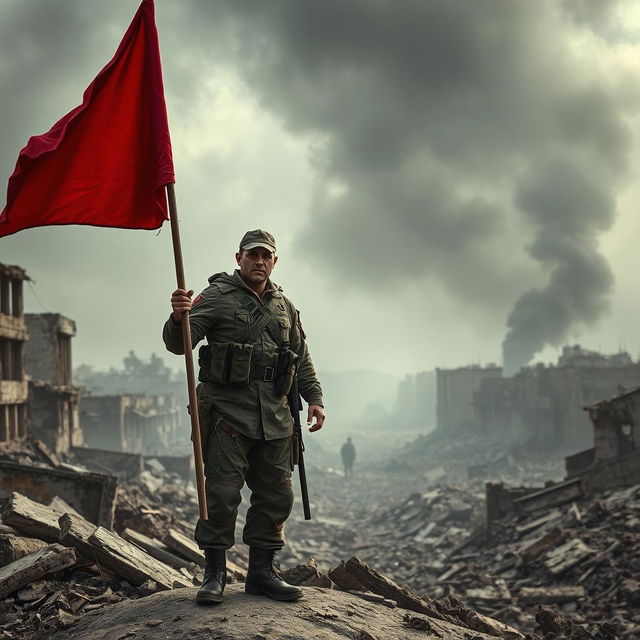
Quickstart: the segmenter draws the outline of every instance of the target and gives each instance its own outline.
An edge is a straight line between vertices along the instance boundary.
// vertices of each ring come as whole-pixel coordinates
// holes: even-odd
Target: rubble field
[[[313,520],[304,522],[298,500],[287,526],[288,543],[279,557],[285,578],[310,589],[304,601],[308,611],[319,605],[315,594],[329,590],[344,592],[336,611],[328,603],[325,620],[348,621],[357,601],[380,612],[391,610],[400,629],[388,635],[361,620],[356,630],[360,638],[406,637],[407,629],[429,632],[435,637],[484,638],[634,638],[638,632],[637,545],[640,489],[612,492],[589,502],[568,505],[530,521],[506,520],[487,532],[483,525],[484,495],[479,485],[434,485],[428,477],[416,476],[410,487],[405,473],[359,470],[352,479],[308,465]],[[203,558],[192,539],[198,511],[196,491],[177,474],[167,473],[156,460],[135,477],[117,482],[112,528],[90,522],[59,495],[44,503],[12,490],[2,503],[0,533],[0,638],[30,640],[117,636],[90,634],[113,613],[142,611],[135,602],[168,603],[158,627],[183,614],[172,603],[191,598],[202,577]],[[86,472],[71,459],[55,459],[33,446],[0,451],[0,460],[39,468],[56,467],[81,475]],[[239,592],[246,571],[248,549],[238,543],[227,554],[232,596]],[[124,629],[120,638],[152,638],[152,627]],[[240,510],[237,531],[240,536],[245,510]],[[260,598],[261,606],[269,610],[276,605]]]

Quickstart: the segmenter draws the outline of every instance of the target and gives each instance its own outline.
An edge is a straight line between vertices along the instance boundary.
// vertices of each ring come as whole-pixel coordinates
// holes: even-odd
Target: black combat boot
[[[288,584],[274,570],[273,563],[275,551],[256,547],[250,547],[249,565],[245,583],[245,593],[257,595],[264,595],[276,600],[287,601],[297,600],[303,595],[300,587]]]
[[[223,594],[226,582],[226,553],[224,549],[213,549],[207,548],[205,551],[205,568],[203,584],[198,591],[196,597],[196,602],[204,604],[217,604],[222,602],[223,598]]]

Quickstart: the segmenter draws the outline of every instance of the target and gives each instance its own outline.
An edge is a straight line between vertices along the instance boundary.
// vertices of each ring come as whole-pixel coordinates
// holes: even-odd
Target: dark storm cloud
[[[561,6],[568,16],[577,23],[583,25],[587,26],[597,31],[604,27],[608,26],[615,10],[622,4],[620,0],[607,0],[603,2],[602,0],[563,0]]]
[[[519,298],[508,319],[505,355],[509,369],[524,365],[547,344],[559,344],[576,325],[594,323],[606,309],[613,280],[606,262],[597,251],[597,234],[611,225],[615,212],[614,185],[626,166],[629,136],[622,111],[587,61],[578,59],[567,43],[576,28],[596,31],[609,24],[617,4],[583,0],[564,0],[553,3],[439,1],[329,0],[322,2],[293,0],[277,2],[219,2],[210,14],[222,15],[235,39],[237,62],[264,105],[280,116],[290,130],[317,137],[314,159],[321,178],[311,220],[299,235],[300,254],[333,271],[337,278],[370,288],[412,286],[429,277],[443,283],[453,294],[488,306]],[[541,265],[548,284],[529,289],[533,282],[510,277],[529,244],[531,257]],[[211,3],[195,2],[204,16]],[[503,224],[510,215],[511,229]]]

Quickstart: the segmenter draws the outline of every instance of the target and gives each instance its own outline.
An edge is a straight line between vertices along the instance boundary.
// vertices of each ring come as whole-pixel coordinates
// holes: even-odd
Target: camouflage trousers
[[[248,545],[268,549],[280,549],[284,544],[284,523],[291,513],[293,502],[293,492],[291,474],[291,437],[272,440],[256,439],[244,436],[225,424],[224,420],[216,418],[216,414],[203,416],[205,420],[203,426],[203,450],[205,467],[208,520],[199,519],[195,533],[195,539],[200,548],[228,549],[235,543],[235,526],[238,507],[241,501],[241,490],[245,481],[251,492],[250,504],[243,533],[243,542]]]

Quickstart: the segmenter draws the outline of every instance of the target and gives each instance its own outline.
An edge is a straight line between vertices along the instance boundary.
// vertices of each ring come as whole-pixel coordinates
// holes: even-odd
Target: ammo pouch
[[[234,386],[243,386],[249,384],[251,377],[251,359],[254,345],[229,342],[230,343],[219,343],[213,342],[208,345],[203,345],[199,351],[199,363],[200,367],[199,380],[209,382],[226,384]]]
[[[285,347],[278,352],[274,381],[274,385],[276,394],[282,396],[286,396],[290,391],[297,371],[299,356],[287,347]]]

